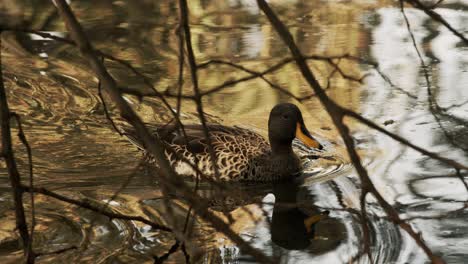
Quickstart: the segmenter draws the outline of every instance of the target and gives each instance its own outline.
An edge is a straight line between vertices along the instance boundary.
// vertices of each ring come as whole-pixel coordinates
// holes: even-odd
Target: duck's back
[[[209,129],[213,150],[216,156],[216,162],[219,172],[219,180],[235,181],[268,180],[268,176],[273,170],[269,161],[271,155],[269,145],[265,139],[260,135],[250,130],[238,127],[229,127],[211,124],[206,127]],[[184,125],[185,136],[181,129],[173,125],[151,128],[154,135],[159,137],[166,145],[165,153],[172,167],[178,174],[183,175],[196,176],[195,170],[183,160],[198,164],[198,169],[206,176],[214,179],[215,176],[213,165],[211,158],[209,145],[206,139],[203,127],[200,125]],[[144,147],[131,130],[127,130],[127,135],[131,141],[144,151]],[[152,163],[157,164],[151,155],[146,154],[147,159]]]

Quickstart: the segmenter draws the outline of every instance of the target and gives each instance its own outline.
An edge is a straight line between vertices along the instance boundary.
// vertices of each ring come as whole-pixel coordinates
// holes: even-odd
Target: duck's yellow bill
[[[312,229],[312,226],[316,223],[327,217],[327,215],[325,214],[320,214],[312,216],[311,216],[305,219],[304,220],[304,225],[306,229],[307,233],[310,233]]]
[[[314,139],[309,136],[306,135],[302,132],[301,125],[298,121],[297,123],[296,128],[296,138],[297,138],[303,142],[303,143],[309,147],[316,148],[320,148],[320,143]]]

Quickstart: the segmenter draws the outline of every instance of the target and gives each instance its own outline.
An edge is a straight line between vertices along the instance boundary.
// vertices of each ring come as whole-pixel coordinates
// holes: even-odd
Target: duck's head
[[[294,138],[297,138],[309,147],[319,149],[323,148],[321,144],[311,136],[305,125],[301,112],[296,105],[288,103],[282,103],[277,105],[271,110],[268,124],[269,132],[269,140],[273,152],[287,152],[291,151],[291,144]]]

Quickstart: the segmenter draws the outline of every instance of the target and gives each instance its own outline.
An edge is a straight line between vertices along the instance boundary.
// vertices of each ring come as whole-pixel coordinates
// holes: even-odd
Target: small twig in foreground
[[[154,261],[154,264],[161,264],[165,261],[173,254],[179,249],[180,245],[180,244],[177,240],[168,251],[168,252],[163,255],[160,257],[155,256],[153,257]]]
[[[29,184],[30,186],[34,186],[33,170],[32,151],[30,146],[26,138],[22,125],[21,119],[19,115],[15,113],[11,113],[11,116],[15,118],[18,128],[18,136],[20,140],[25,147],[27,152],[28,162],[29,180]],[[35,206],[34,193],[30,193],[31,209],[31,217],[30,238],[29,243],[27,246],[29,252],[32,252],[32,246],[34,231],[36,225],[35,214]]]
[[[1,131],[2,155],[5,160],[12,190],[15,209],[16,226],[19,231],[22,240],[27,263],[34,263],[34,254],[30,240],[31,238],[29,234],[24,208],[22,195],[20,174],[19,174],[12,146],[12,142],[10,122],[12,115],[10,112],[3,82],[3,76],[1,54],[0,52],[0,113]],[[2,37],[2,32],[0,29],[0,51],[3,43],[1,41]]]

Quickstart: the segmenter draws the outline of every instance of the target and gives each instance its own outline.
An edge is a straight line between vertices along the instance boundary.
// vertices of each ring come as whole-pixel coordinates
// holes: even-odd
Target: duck
[[[281,103],[274,106],[270,113],[268,123],[268,140],[252,130],[236,126],[225,126],[217,124],[206,124],[212,144],[212,149],[216,157],[216,162],[218,173],[216,174],[211,158],[209,145],[204,135],[204,127],[200,124],[184,124],[184,133],[179,125],[172,124],[149,127],[153,136],[157,137],[164,143],[166,157],[177,174],[185,176],[197,177],[197,171],[186,162],[188,161],[198,166],[198,171],[203,173],[202,178],[207,177],[212,180],[244,182],[272,182],[296,176],[302,171],[302,162],[291,146],[293,141],[296,137],[307,147],[320,150],[323,148],[322,144],[312,136],[305,126],[301,111],[294,103]],[[133,128],[124,128],[124,135],[143,152],[146,161],[157,166],[157,160],[145,150],[143,142],[139,140]]]

